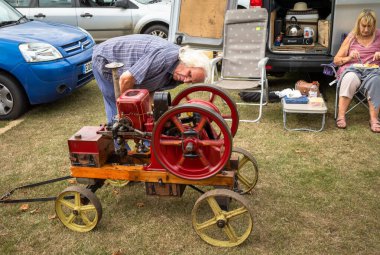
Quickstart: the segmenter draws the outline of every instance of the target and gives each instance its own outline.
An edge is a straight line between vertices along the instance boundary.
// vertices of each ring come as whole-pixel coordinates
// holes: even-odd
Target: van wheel
[[[148,28],[144,31],[144,34],[148,34],[158,36],[164,39],[167,39],[168,37],[168,28],[166,26],[160,25],[154,25]]]
[[[15,119],[22,115],[27,109],[28,105],[28,101],[26,96],[24,92],[16,81],[8,76],[0,74],[0,120],[6,120]]]

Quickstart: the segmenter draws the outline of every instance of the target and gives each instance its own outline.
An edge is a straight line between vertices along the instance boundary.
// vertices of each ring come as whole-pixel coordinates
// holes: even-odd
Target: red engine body
[[[149,91],[145,89],[131,89],[124,92],[117,100],[117,106],[119,114],[119,118],[125,118],[129,120],[133,128],[143,131],[151,131],[150,126],[146,127],[145,123],[149,123],[148,118],[148,113],[150,110],[150,106]]]
[[[114,150],[114,143],[112,137],[103,136],[97,133],[101,127],[93,126],[86,126],[82,128],[74,135],[68,140],[68,145],[69,147],[71,164],[74,166],[80,166],[101,167],[106,161],[108,157]]]

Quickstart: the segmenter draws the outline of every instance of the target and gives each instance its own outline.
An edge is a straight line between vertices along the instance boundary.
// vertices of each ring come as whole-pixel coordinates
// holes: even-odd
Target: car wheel
[[[166,26],[160,25],[154,25],[148,28],[144,31],[144,34],[148,34],[158,36],[164,39],[167,39],[168,37],[168,28]]]
[[[27,110],[28,102],[24,92],[20,87],[18,83],[11,78],[7,76],[0,74],[0,120],[8,120],[17,118],[21,115]]]

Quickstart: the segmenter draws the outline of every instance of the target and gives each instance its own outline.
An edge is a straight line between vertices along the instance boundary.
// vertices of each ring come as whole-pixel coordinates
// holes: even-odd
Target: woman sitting
[[[339,97],[339,105],[338,116],[336,122],[337,128],[346,128],[347,124],[345,114],[352,99],[358,89],[363,89],[368,100],[370,120],[369,123],[372,132],[380,133],[380,123],[378,118],[380,103],[380,68],[367,68],[372,67],[380,66],[380,29],[376,29],[376,16],[374,11],[369,9],[364,9],[359,15],[355,23],[355,27],[342,44],[334,59],[334,64],[339,66],[338,74],[340,86]]]

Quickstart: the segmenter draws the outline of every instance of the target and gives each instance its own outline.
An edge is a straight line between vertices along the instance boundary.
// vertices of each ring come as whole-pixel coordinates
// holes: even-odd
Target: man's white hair
[[[192,49],[188,46],[184,46],[186,47],[181,47],[179,50],[179,59],[182,63],[188,67],[196,67],[201,68],[205,70],[205,78],[204,83],[210,83],[211,81],[211,69],[210,60],[203,51],[199,50]]]

